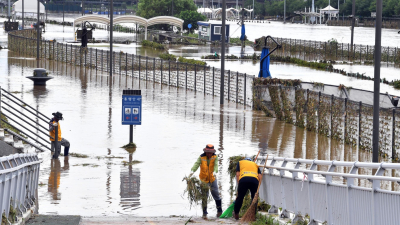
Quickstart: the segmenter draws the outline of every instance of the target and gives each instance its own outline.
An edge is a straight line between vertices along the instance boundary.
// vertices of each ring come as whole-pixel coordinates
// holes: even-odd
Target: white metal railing
[[[17,154],[1,157],[0,158],[0,210],[4,221],[5,217],[10,225],[15,219],[15,212],[17,216],[21,215],[34,206],[35,202],[35,196],[38,186],[39,172],[41,160],[38,158],[37,154]],[[10,209],[14,209],[14,213],[10,214]]]
[[[331,225],[353,225],[357,224],[368,225],[394,225],[400,223],[400,191],[380,189],[383,182],[392,182],[392,189],[398,189],[398,184],[400,184],[400,179],[395,172],[391,176],[385,175],[385,170],[390,170],[395,171],[400,169],[400,163],[375,163],[335,161],[315,160],[275,157],[269,157],[260,190],[260,198],[271,205],[270,213],[278,213],[280,210],[280,217],[290,217],[291,213],[295,215],[293,222],[297,221],[300,217],[308,215],[310,220],[310,224],[325,223]],[[359,175],[359,169],[376,171],[374,175]],[[361,186],[362,182],[355,183],[355,178],[359,181],[366,180],[368,185]],[[348,167],[350,172],[334,172],[340,170],[345,171]],[[265,163],[265,157],[258,158]],[[322,167],[329,168],[325,171],[322,171]],[[259,165],[265,165],[262,161]],[[319,166],[321,169],[317,170]],[[332,182],[338,180],[339,182]]]

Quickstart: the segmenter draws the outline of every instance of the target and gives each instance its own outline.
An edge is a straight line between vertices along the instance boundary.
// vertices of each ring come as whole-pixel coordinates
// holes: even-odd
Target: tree
[[[173,14],[176,15],[180,15],[181,12],[186,10],[195,11],[197,10],[197,8],[193,1],[194,0],[139,0],[138,7],[137,15],[148,19],[153,17],[160,16],[173,16],[172,13],[172,2],[173,4]]]
[[[196,11],[187,10],[185,11],[181,11],[178,17],[185,21],[184,22],[183,29],[186,30],[188,29],[188,24],[191,24],[192,26],[191,30],[193,33],[193,30],[198,29],[198,27],[197,22],[206,20],[206,17]]]
[[[263,3],[257,2],[257,0],[254,0],[254,9],[256,17],[258,15],[265,15],[265,8]],[[252,9],[253,5],[253,0],[246,0],[244,4],[246,9],[247,8],[250,6]]]

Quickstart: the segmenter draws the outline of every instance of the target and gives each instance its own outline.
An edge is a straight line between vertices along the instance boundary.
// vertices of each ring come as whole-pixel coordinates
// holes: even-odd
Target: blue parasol
[[[240,40],[243,41],[245,40],[245,25],[243,24],[242,23],[242,27]]]
[[[267,77],[271,78],[271,74],[269,70],[270,60],[270,56],[266,56],[269,54],[269,49],[268,47],[264,47],[262,50],[261,56],[260,59],[260,71],[258,77],[269,78]]]

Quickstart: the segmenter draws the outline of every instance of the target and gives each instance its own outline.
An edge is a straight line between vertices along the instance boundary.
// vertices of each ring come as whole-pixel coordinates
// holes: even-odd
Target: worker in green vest
[[[237,197],[235,201],[234,212],[234,216],[237,221],[239,218],[239,212],[242,206],[244,197],[249,189],[251,193],[251,201],[252,201],[258,188],[259,182],[261,178],[261,172],[257,165],[250,157],[246,157],[245,159],[238,162],[236,168],[236,179],[238,183],[238,192]]]
[[[218,172],[218,157],[215,153],[214,145],[208,143],[204,149],[203,148],[204,153],[200,155],[192,168],[192,173],[196,172],[196,171],[200,166],[200,172],[199,177],[202,182],[207,183],[210,187],[211,193],[216,203],[217,211],[217,217],[219,217],[222,213],[221,200],[218,188],[217,179],[213,174]],[[207,210],[207,201],[202,201],[203,213],[203,217],[206,217],[208,213]],[[208,197],[209,192],[206,196]]]

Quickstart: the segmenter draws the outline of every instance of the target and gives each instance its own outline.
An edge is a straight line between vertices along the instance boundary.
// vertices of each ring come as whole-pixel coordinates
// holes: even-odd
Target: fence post
[[[244,75],[245,80],[244,78],[244,104],[246,107],[246,91],[247,77],[246,72]]]
[[[203,86],[204,86],[203,89],[205,95],[206,93],[206,66],[204,66],[204,70],[203,77],[204,75],[203,79],[204,77]]]
[[[197,91],[197,66],[195,63],[194,67],[195,65],[194,78],[194,91]]]
[[[227,86],[228,90],[228,94],[227,92],[228,96],[228,101],[230,101],[230,84],[231,72],[232,71],[228,70],[228,86],[227,84],[228,88]]]
[[[349,99],[345,98],[345,111],[344,126],[344,138],[346,137],[347,131],[347,104],[348,100]]]
[[[104,53],[103,55],[103,50],[101,50],[101,71],[104,71],[103,62],[103,57]]]
[[[96,72],[97,70],[97,63],[98,61],[97,56],[98,58],[97,50],[98,50],[96,47],[95,51],[96,57],[96,61],[95,66],[96,64],[95,68],[96,66]]]
[[[361,123],[362,119],[361,121],[362,111],[362,101],[360,101],[359,104],[359,111],[358,120],[359,118],[358,125],[358,146],[360,146],[361,138]]]
[[[132,67],[131,65],[132,69],[131,67],[132,71],[132,79],[134,76],[134,61],[135,55],[133,54],[131,54],[131,60],[132,64],[131,62]]]
[[[362,45],[360,43],[360,64],[362,61]]]
[[[147,82],[148,76],[148,56],[146,56],[146,65],[145,72],[146,70],[145,75],[145,79]]]
[[[153,58],[153,83],[155,83],[155,58]]]
[[[128,58],[128,53],[125,53],[125,69],[126,77],[128,75],[127,72]]]
[[[186,73],[185,78],[185,87],[187,90],[187,86],[188,74],[187,76],[188,65],[189,64],[185,63],[186,64],[185,71],[185,75]]]
[[[367,44],[366,56],[366,60],[368,60],[368,58],[369,46]]]
[[[238,93],[239,87],[238,83],[239,79],[238,80],[239,74],[239,72],[237,72],[236,79],[236,103],[238,103]]]
[[[214,97],[214,92],[215,78],[215,67],[213,67],[212,76],[213,76],[212,79],[212,94]]]
[[[318,128],[320,124],[320,110],[321,96],[321,91],[319,91],[318,96],[318,101],[317,116],[318,126],[315,128],[317,128],[316,131],[317,129],[317,133],[319,129]]]
[[[395,143],[395,110],[397,109],[393,109],[392,112],[392,159],[395,159],[396,154]]]
[[[138,67],[139,80],[141,79],[141,55],[139,55],[139,69]]]
[[[177,62],[176,66],[177,64],[177,75],[176,82],[178,88],[179,86],[179,62]]]
[[[306,113],[308,111],[308,107],[307,104],[308,106],[309,96],[309,89],[307,89],[306,92],[307,95],[306,100],[306,105],[305,103],[306,111],[305,109]],[[308,124],[308,121],[307,122]]]
[[[348,52],[348,60],[350,60],[350,56],[351,52],[350,53],[351,49],[350,51],[350,46],[348,42],[348,50],[347,48]]]
[[[168,85],[170,85],[170,81],[171,69],[170,71],[171,67],[171,65],[170,67],[171,63],[170,65],[171,61],[168,61],[169,65],[169,70],[168,81]]]
[[[160,62],[160,66],[161,80],[161,84],[163,84],[163,59],[162,58]]]
[[[106,69],[107,67],[106,72],[110,71],[109,70],[109,51],[106,51],[107,64],[106,67],[107,65]]]

